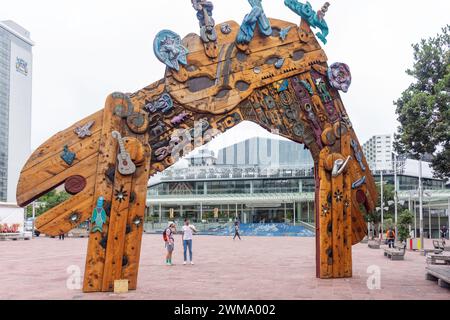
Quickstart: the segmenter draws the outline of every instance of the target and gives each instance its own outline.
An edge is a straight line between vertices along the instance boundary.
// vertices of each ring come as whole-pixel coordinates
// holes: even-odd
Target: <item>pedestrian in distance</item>
[[[448,231],[447,226],[444,225],[441,229],[441,238],[444,244],[445,244],[445,241],[447,238]]]
[[[182,227],[183,237],[184,259],[184,263],[182,264],[186,265],[188,260],[187,259],[187,251],[189,248],[189,260],[191,265],[194,265],[193,258],[192,248],[193,238],[193,234],[198,232],[194,225],[191,225],[189,219],[185,219],[183,229]]]
[[[235,221],[234,228],[234,235],[233,239],[234,241],[237,236],[240,239],[238,240],[242,240],[240,236],[240,234],[239,221]]]
[[[391,228],[390,227],[386,234],[387,243],[389,246],[389,248],[394,248],[395,246],[395,231]]]

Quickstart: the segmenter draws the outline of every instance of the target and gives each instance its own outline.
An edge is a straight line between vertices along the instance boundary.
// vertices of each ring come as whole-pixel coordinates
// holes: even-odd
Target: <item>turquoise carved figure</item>
[[[307,22],[311,27],[318,28],[322,31],[315,34],[325,45],[327,42],[326,36],[327,37],[329,33],[329,29],[324,17],[329,7],[329,3],[326,3],[319,12],[316,13],[312,8],[311,4],[307,0],[306,4],[300,2],[296,0],[285,0],[284,2],[287,7],[297,14]]]
[[[332,98],[330,94],[324,81],[320,78],[319,77],[316,81],[316,87],[319,92],[322,99],[325,103],[331,102],[332,100]]]
[[[259,27],[261,32],[266,36],[272,35],[273,31],[271,27],[270,22],[264,12],[262,5],[262,0],[248,0],[252,8],[251,12],[245,16],[239,31],[236,41],[239,44],[247,45],[253,38],[256,26],[257,23]]]
[[[91,224],[95,224],[91,231],[91,233],[99,232],[103,233],[103,226],[106,222],[106,212],[103,207],[104,203],[104,199],[103,197],[99,197],[97,203],[96,208],[94,208],[91,220]]]
[[[156,57],[170,68],[174,69],[178,72],[180,68],[179,64],[187,65],[187,56],[189,52],[187,48],[182,45],[181,37],[173,31],[167,30],[162,30],[156,35],[153,46]]]
[[[62,160],[68,165],[71,166],[73,163],[76,157],[76,154],[70,151],[68,146],[66,144],[63,149],[63,153],[62,151],[61,156]]]

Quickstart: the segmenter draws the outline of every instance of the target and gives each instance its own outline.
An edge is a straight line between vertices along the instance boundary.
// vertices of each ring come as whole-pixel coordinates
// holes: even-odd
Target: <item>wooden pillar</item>
[[[323,278],[340,278],[352,276],[352,212],[353,208],[352,193],[352,181],[350,170],[345,170],[336,175],[332,173],[334,164],[338,160],[344,160],[351,154],[350,134],[343,136],[340,142],[340,153],[332,153],[330,148],[325,148],[321,151],[318,169],[319,183],[318,201],[316,201],[316,212],[319,212],[318,217],[319,232],[318,236],[319,240],[318,258],[319,264],[318,277]]]

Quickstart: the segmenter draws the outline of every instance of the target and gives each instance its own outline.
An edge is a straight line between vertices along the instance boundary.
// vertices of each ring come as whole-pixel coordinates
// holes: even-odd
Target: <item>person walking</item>
[[[240,236],[239,229],[240,231],[239,226],[239,221],[235,221],[234,230],[235,233],[233,239],[234,241],[237,236],[240,239],[238,240],[242,240]]]
[[[194,225],[191,225],[189,219],[185,219],[184,225],[182,229],[183,233],[183,237],[184,259],[184,263],[182,264],[186,265],[187,263],[187,251],[189,248],[189,260],[191,265],[194,265],[193,258],[192,250],[193,234],[198,232],[195,227]]]
[[[174,243],[175,243],[173,235],[176,233],[176,227],[174,222],[169,222],[167,227],[164,231],[163,235],[163,239],[165,242],[165,246],[167,251],[166,258],[166,265],[168,266],[172,266],[172,257],[174,249]]]
[[[65,240],[65,234],[64,233],[60,233],[59,236],[59,240]]]
[[[395,246],[395,231],[391,228],[390,227],[386,234],[387,244],[388,242],[389,248],[394,248]]]
[[[445,241],[447,238],[448,231],[447,226],[443,225],[445,226],[442,226],[441,231],[441,237],[444,244],[445,244]]]

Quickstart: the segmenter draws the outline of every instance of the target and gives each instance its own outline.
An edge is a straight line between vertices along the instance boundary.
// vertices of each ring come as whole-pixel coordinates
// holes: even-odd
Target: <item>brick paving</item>
[[[450,300],[450,290],[441,288],[434,282],[425,280],[425,258],[416,252],[407,252],[405,261],[391,261],[383,256],[383,251],[369,249],[366,244],[360,244],[354,247],[354,277],[350,279],[319,280],[315,278],[315,251],[313,238],[269,238],[249,237],[239,241],[224,237],[197,236],[194,240],[194,266],[182,264],[183,256],[180,236],[177,236],[174,257],[175,266],[167,267],[164,263],[164,246],[160,235],[144,235],[142,250],[138,290],[122,295],[108,293],[84,294],[79,290],[68,290],[66,283],[69,276],[66,269],[72,265],[80,267],[82,273],[84,268],[87,239],[67,239],[63,241],[47,238],[40,238],[29,241],[0,241],[0,299],[160,299],[164,300],[221,299],[227,300],[242,299],[300,300],[305,299],[360,299]],[[381,290],[369,290],[366,283],[369,276],[366,269],[374,264],[381,269]]]

